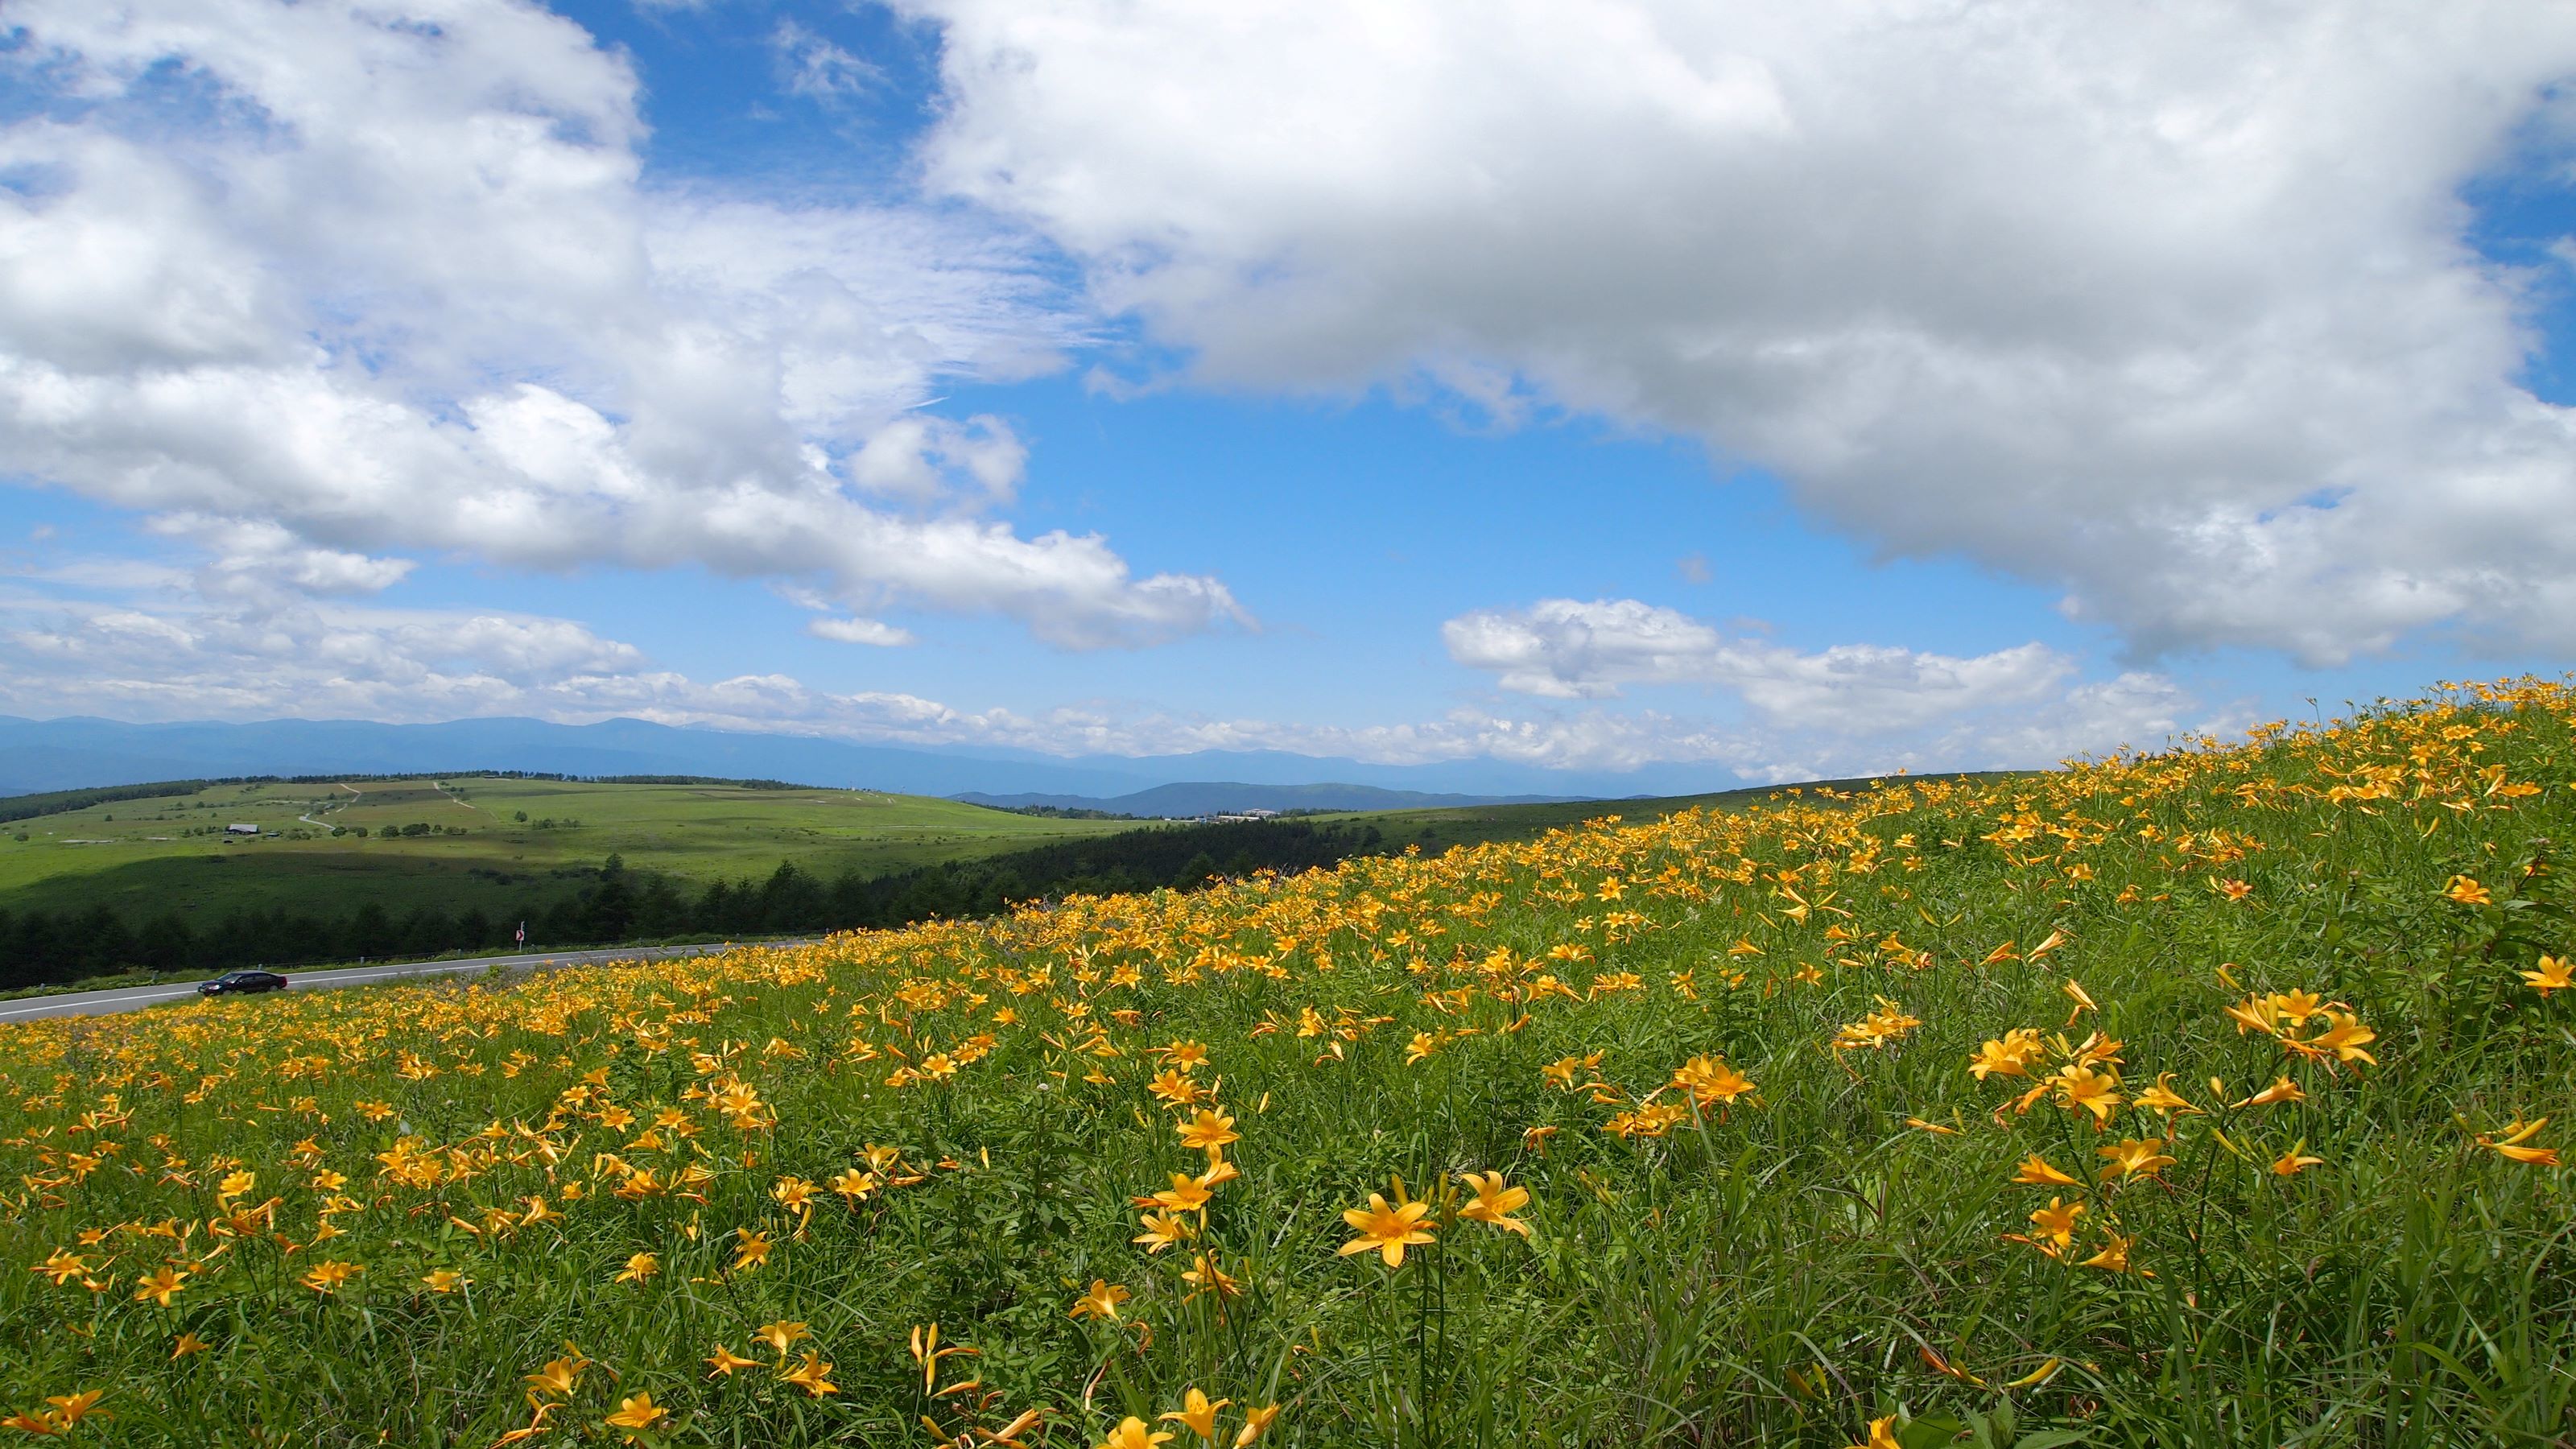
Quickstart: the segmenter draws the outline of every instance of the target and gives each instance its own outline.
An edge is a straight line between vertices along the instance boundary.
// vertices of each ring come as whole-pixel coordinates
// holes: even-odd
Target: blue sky
[[[2035,763],[2506,672],[2565,670],[2576,647],[2576,431],[2569,177],[2576,23],[2529,6],[2316,5],[2224,18],[2001,5],[1984,28],[1857,1],[1791,17],[1730,5],[899,4],[144,1],[113,14],[69,0],[25,0],[0,81],[0,712],[141,719],[603,717],[1079,755],[1261,747],[1398,764],[1486,758],[1600,776],[1651,765],[1734,779]]]

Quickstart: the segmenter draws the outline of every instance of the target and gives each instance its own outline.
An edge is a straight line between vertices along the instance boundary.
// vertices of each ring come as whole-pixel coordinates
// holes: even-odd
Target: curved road
[[[415,962],[332,970],[285,972],[291,990],[321,989],[422,976],[477,974],[495,967],[534,970],[623,961],[643,961],[710,954],[752,945],[781,946],[808,944],[806,940],[593,950]],[[0,1002],[0,1023],[66,1016],[109,1014],[196,998],[196,981],[78,993],[68,993]]]

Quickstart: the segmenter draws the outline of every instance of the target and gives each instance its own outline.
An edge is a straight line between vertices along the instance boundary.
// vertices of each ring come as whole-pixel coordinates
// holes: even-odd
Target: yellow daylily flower
[[[2033,1152],[2020,1165],[2013,1180],[2016,1184],[2042,1186],[2080,1186],[2080,1180],[2055,1167],[2039,1154]]]
[[[608,1426],[618,1428],[631,1443],[639,1432],[662,1426],[669,1418],[668,1409],[655,1404],[648,1390],[621,1400],[619,1410],[606,1416],[603,1422]]]
[[[2105,1179],[2155,1176],[2163,1166],[2174,1164],[2176,1159],[2164,1153],[2167,1143],[2164,1138],[2133,1138],[2096,1150],[2098,1155],[2108,1160],[2109,1164],[2100,1175]]]
[[[1525,1188],[1507,1185],[1501,1171],[1483,1173],[1464,1173],[1459,1178],[1475,1193],[1475,1197],[1458,1209],[1461,1216],[1528,1237],[1530,1233],[1528,1224],[1509,1215],[1528,1204],[1531,1196]]]
[[[1862,1440],[1847,1445],[1845,1449],[1902,1449],[1901,1443],[1895,1435],[1896,1416],[1876,1417],[1869,1421],[1865,1436]]]
[[[152,1274],[137,1277],[138,1286],[132,1297],[134,1301],[152,1301],[163,1307],[169,1307],[172,1297],[183,1290],[183,1284],[190,1274],[177,1271],[165,1264]]]
[[[1170,1431],[1152,1432],[1144,1421],[1133,1416],[1127,1416],[1094,1449],[1151,1449],[1172,1439],[1174,1435]]]
[[[1157,1417],[1161,1421],[1178,1421],[1204,1439],[1212,1440],[1215,1436],[1217,1412],[1231,1404],[1231,1399],[1210,1400],[1202,1390],[1192,1387],[1187,1390],[1183,1409],[1165,1412]]]
[[[1429,1204],[1411,1200],[1391,1207],[1382,1194],[1371,1193],[1368,1208],[1346,1210],[1342,1217],[1360,1236],[1342,1245],[1336,1252],[1343,1257],[1376,1249],[1389,1268],[1401,1267],[1407,1247],[1434,1242],[1433,1230],[1421,1225],[1430,1210]]]
[[[1095,1278],[1089,1290],[1076,1300],[1070,1315],[1076,1319],[1099,1318],[1116,1321],[1120,1318],[1119,1307],[1132,1296],[1129,1289]]]

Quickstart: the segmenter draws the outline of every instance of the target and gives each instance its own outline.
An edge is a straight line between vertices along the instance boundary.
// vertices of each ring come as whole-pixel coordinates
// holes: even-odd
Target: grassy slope
[[[673,966],[568,972],[506,987],[401,987],[0,1029],[0,1077],[17,1101],[0,1153],[0,1261],[56,1267],[0,1274],[0,1377],[21,1399],[103,1390],[118,1443],[489,1444],[531,1418],[525,1376],[577,1343],[585,1366],[539,1416],[567,1438],[612,1442],[607,1414],[681,1416],[669,1443],[909,1444],[1039,1411],[1060,1445],[1183,1407],[1189,1388],[1245,1406],[1284,1403],[1273,1441],[1314,1445],[1850,1443],[1880,1417],[1902,1444],[2553,1444],[2576,1429],[2576,1283],[2565,1270],[2566,1179],[2554,1160],[2576,1100],[2576,1000],[2525,984],[2576,945],[2561,846],[2576,825],[2576,696],[2532,688],[2512,714],[2436,705],[2314,738],[2019,780],[1708,816],[1178,895],[1117,899]],[[1228,1180],[1179,1250],[1140,1248],[1132,1198],[1205,1166],[1164,1099],[1213,1092],[1231,1115]],[[1391,1269],[1344,1246],[1343,1210],[1428,1189],[1430,1242]],[[1526,1239],[1468,1217],[1457,1173],[1498,1170],[1529,1192]],[[979,1356],[932,1360],[929,1385],[906,1343],[930,1323]],[[1095,1279],[1128,1291],[1116,1324],[1068,1314]],[[2024,1065],[1981,1081],[1966,1064],[2027,1039]],[[775,1321],[808,1335],[785,1361],[753,1336]],[[135,1287],[164,1266],[187,1275],[165,1305]],[[1174,1073],[1173,1042],[1205,1044],[1208,1065]],[[325,1294],[308,1282],[331,1263],[365,1270]],[[749,1366],[711,1376],[719,1344]]]
[[[101,902],[126,911],[221,911],[236,905],[325,905],[335,913],[372,900],[398,913],[419,904],[504,911],[575,884],[570,875],[618,853],[634,868],[663,871],[696,882],[767,875],[783,858],[826,875],[849,869],[868,876],[1141,827],[1134,822],[1032,818],[933,798],[831,790],[766,790],[704,785],[618,785],[461,777],[445,782],[353,779],[343,784],[220,785],[183,797],[117,801],[15,822],[0,830],[0,909],[80,910]],[[1458,845],[1524,839],[1607,815],[1644,822],[1691,809],[1737,809],[1782,793],[1762,787],[1703,795],[1609,802],[1358,812],[1315,817],[1320,822],[1361,821],[1433,853]],[[319,838],[238,840],[175,832],[237,822]],[[381,831],[413,823],[463,827],[468,834],[383,838]],[[326,836],[331,825],[369,827],[369,838]],[[579,828],[540,830],[535,821],[579,819]],[[1822,784],[1854,790],[1870,783],[1853,779]]]
[[[353,779],[339,784],[219,785],[186,796],[115,801],[14,822],[0,832],[0,909],[82,910],[101,902],[138,915],[172,908],[216,914],[238,905],[287,905],[336,913],[373,900],[398,914],[415,905],[507,912],[538,896],[570,890],[609,854],[695,882],[765,876],[782,858],[827,875],[846,869],[870,876],[1143,827],[1132,821],[1062,820],[1022,816],[931,798],[858,791],[754,789],[704,785],[619,785],[461,777],[444,782]],[[1814,788],[1861,789],[1873,782],[1850,780],[1640,800],[1344,813],[1313,817],[1319,823],[1358,821],[1433,854],[1455,846],[1517,840],[1597,819],[1659,820],[1688,809],[1737,809]],[[245,840],[175,832],[237,822],[317,837]],[[465,828],[468,834],[385,838],[382,831],[416,822]],[[327,836],[333,826],[367,826],[369,838]],[[548,819],[580,821],[578,828],[538,829]]]
[[[556,870],[594,866],[615,852],[635,868],[663,871],[697,881],[767,875],[783,858],[828,875],[848,868],[868,875],[1115,830],[1126,823],[1025,817],[931,798],[836,790],[763,790],[707,785],[620,785],[458,777],[443,791],[434,782],[351,780],[342,785],[278,784],[213,787],[191,797],[123,801],[14,823],[0,834],[0,908],[84,909],[100,901],[128,910],[192,909],[217,912],[236,904],[324,905],[336,914],[371,899],[398,911],[417,904],[495,909],[568,884]],[[227,842],[219,836],[177,837],[178,829],[237,823],[318,837]],[[417,822],[466,828],[468,834],[384,838],[381,831]],[[331,825],[369,827],[369,838],[327,836]],[[579,819],[578,828],[540,830],[535,821]]]
[[[1632,823],[1660,821],[1688,810],[1738,810],[1773,800],[1789,801],[1819,789],[1849,793],[1868,789],[1902,777],[1875,777],[1808,782],[1793,786],[1761,786],[1698,795],[1558,803],[1339,813],[1309,817],[1319,822],[1352,821],[1378,826],[1390,842],[1418,844],[1425,853],[1434,854],[1460,846],[1535,839],[1547,832],[1606,819]],[[2010,772],[1984,772],[1938,777],[1953,780],[1999,780]]]

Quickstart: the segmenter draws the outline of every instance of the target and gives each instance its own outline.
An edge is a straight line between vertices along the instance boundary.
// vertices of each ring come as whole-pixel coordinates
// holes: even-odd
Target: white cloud
[[[781,20],[772,33],[770,43],[779,63],[785,88],[791,93],[829,101],[866,90],[883,79],[880,69],[838,45],[790,20]]]
[[[898,647],[915,643],[915,636],[905,629],[869,618],[825,618],[809,621],[806,632],[817,637],[847,643],[880,647]]]
[[[413,560],[304,546],[293,533],[278,524],[180,513],[156,518],[153,531],[193,541],[214,555],[198,581],[210,593],[253,593],[263,595],[283,589],[318,595],[361,595],[379,592],[400,581],[416,567]]]
[[[2173,679],[2135,670],[2109,680],[2080,683],[2039,709],[2008,713],[1936,738],[1918,754],[1936,760],[1948,753],[1974,751],[2014,765],[2043,766],[2079,756],[2102,757],[2127,749],[2153,751],[2184,734],[2241,735],[2254,718],[2206,714]]]
[[[1475,610],[1443,625],[1443,640],[1454,661],[1493,673],[1506,691],[1557,699],[1616,697],[1627,686],[1702,685],[1726,690],[1751,708],[1749,727],[1717,732],[1651,712],[1622,716],[1587,714],[1578,731],[1563,722],[1543,734],[1550,748],[1573,749],[1593,759],[1722,758],[1752,778],[1793,779],[1902,768],[1935,769],[1985,765],[2035,766],[2130,746],[2155,749],[2180,732],[2196,703],[2174,680],[2139,670],[2105,681],[2079,681],[2076,660],[2035,642],[1967,658],[1879,645],[1840,644],[1812,652],[1739,636],[1671,609],[1631,600],[1552,599],[1520,609]]]
[[[1222,582],[1191,573],[1139,576],[1097,535],[1023,535],[973,513],[1011,504],[1026,452],[999,418],[955,422],[915,412],[942,378],[1012,379],[1051,365],[1084,324],[1038,276],[1026,245],[955,214],[775,202],[642,185],[636,76],[572,22],[514,0],[135,0],[25,0],[9,9],[23,42],[0,65],[49,106],[0,129],[0,170],[35,181],[0,193],[0,445],[17,473],[162,519],[268,579],[324,594],[381,589],[423,550],[523,568],[687,567],[807,586],[862,611],[892,603],[1018,617],[1040,638],[1075,649],[1149,643],[1243,618]],[[843,471],[905,472],[896,512]]]
[[[919,506],[960,499],[968,507],[1010,503],[1024,474],[1028,451],[1004,419],[979,414],[962,424],[931,415],[915,414],[880,427],[848,461],[849,479],[862,490]]]
[[[942,26],[947,109],[925,155],[935,184],[1027,219],[1086,263],[1096,296],[1191,356],[1191,375],[1222,386],[1327,390],[1429,381],[1508,421],[1546,403],[1695,434],[1723,460],[1776,469],[1810,512],[1894,555],[1957,556],[2063,587],[2070,612],[2117,626],[2137,650],[2256,645],[2327,663],[2438,627],[2523,649],[2576,649],[2576,417],[2522,387],[2533,287],[2475,253],[2462,188],[2530,143],[2562,161],[2572,129],[2543,111],[2576,70],[2576,11],[2517,0],[2306,0],[2238,7],[1837,0],[1791,6],[1694,0],[1098,0],[900,0]]]
[[[1455,618],[1442,625],[1443,640],[1451,657],[1462,665],[1499,673],[1501,687],[1515,692],[1562,698],[1615,696],[1621,684],[1709,679],[1728,648],[1716,630],[1679,612],[1628,600],[1585,603],[1571,600],[1549,600],[1522,611],[1481,610]]]
[[[226,599],[175,608],[55,601],[0,606],[0,684],[20,710],[110,714],[130,719],[307,717],[424,720],[509,712],[511,703],[546,698],[581,680],[616,678],[642,669],[642,652],[567,620],[495,612],[403,610],[272,600],[250,607]]]
[[[1698,683],[1732,689],[1772,721],[1830,733],[1862,734],[1923,725],[1970,710],[2018,706],[2058,691],[2076,671],[2072,660],[2035,642],[1968,659],[1877,645],[1839,645],[1811,653],[1761,641],[1728,637],[1715,627],[1674,610],[1636,601],[1551,599],[1518,610],[1479,610],[1448,621],[1441,632],[1449,653],[1459,664],[1496,673],[1504,690],[1556,698],[1613,697],[1626,685]]]

